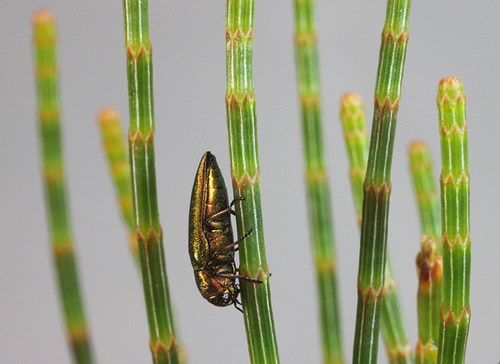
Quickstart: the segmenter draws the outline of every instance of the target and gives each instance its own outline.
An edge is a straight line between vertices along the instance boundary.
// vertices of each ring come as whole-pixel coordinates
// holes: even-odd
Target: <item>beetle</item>
[[[236,200],[243,200],[243,198],[238,198],[229,203],[227,191],[221,171],[214,155],[207,151],[202,158],[196,174],[191,196],[189,215],[189,253],[195,277],[196,284],[202,296],[213,305],[222,307],[234,304],[237,309],[243,311],[236,305],[241,303],[236,299],[240,291],[235,278],[243,279],[257,283],[263,282],[238,275],[234,259],[235,246],[252,233],[253,229],[249,230],[242,238],[234,242],[230,218],[230,214],[235,212],[231,209]]]

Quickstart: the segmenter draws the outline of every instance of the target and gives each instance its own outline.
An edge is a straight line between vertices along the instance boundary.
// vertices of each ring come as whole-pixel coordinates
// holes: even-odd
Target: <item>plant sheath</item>
[[[53,257],[55,265],[60,297],[62,304],[67,335],[71,348],[74,362],[81,364],[94,362],[79,282],[67,201],[60,121],[59,90],[57,64],[55,19],[51,12],[42,10],[36,13],[33,18],[34,36],[35,71],[38,101],[38,110],[39,128],[41,139],[43,179]]]
[[[118,202],[123,220],[129,232],[129,241],[130,247],[137,262],[138,262],[138,248],[136,236],[135,224],[132,200],[132,193],[129,161],[127,147],[123,133],[120,115],[116,109],[109,107],[101,110],[98,116],[98,120],[100,128],[103,146],[107,159],[110,171],[118,198]]]
[[[364,194],[358,279],[358,302],[353,357],[353,363],[377,363],[378,335],[380,323],[380,309],[384,288],[389,205],[391,186],[390,176],[392,160],[392,156],[401,91],[402,79],[408,39],[408,25],[411,0],[388,0],[385,25],[383,29],[375,91],[375,102],[368,163],[364,185]]]
[[[361,223],[363,196],[363,185],[368,157],[368,135],[366,127],[364,108],[360,96],[352,92],[343,96],[341,100],[341,119],[344,131],[345,140],[349,158],[351,183],[359,225],[361,228]],[[385,282],[381,315],[381,327],[387,355],[390,363],[395,364],[412,363],[411,346],[405,321],[399,292],[395,278],[392,272],[389,256],[387,254],[385,270]]]
[[[235,198],[245,198],[236,202],[236,212],[238,237],[253,228],[254,233],[245,239],[239,250],[240,260],[240,274],[245,277],[261,280],[262,284],[240,279],[244,317],[251,363],[278,363],[279,359],[270,294],[269,273],[265,251],[261,203],[255,104],[255,97],[252,76],[252,61],[254,0],[227,0],[226,7],[226,75],[227,79],[226,100],[227,121],[233,190]]]
[[[441,193],[442,234],[443,256],[443,292],[438,350],[438,363],[452,364],[465,362],[465,358],[470,318],[470,280],[471,258],[470,217],[470,190],[469,183],[467,129],[466,114],[466,99],[461,80],[455,77],[443,78],[439,84],[437,100],[441,141],[441,150],[442,172],[440,177]]]
[[[154,363],[178,363],[179,359],[165,264],[162,229],[159,220],[155,171],[154,138],[154,119],[152,67],[152,49],[149,36],[148,5],[147,0],[124,0],[123,2],[129,100],[129,150],[132,184],[132,199],[134,208],[135,228],[137,237],[150,335],[150,346]]]
[[[320,97],[318,57],[317,52],[316,25],[314,0],[294,0],[295,10],[295,32],[296,62],[302,122],[302,130],[304,149],[309,218],[316,271],[316,276],[319,298],[319,306],[323,351],[323,362],[331,364],[344,362],[342,346],[342,338],[336,264],[336,259],[332,219],[330,195],[324,149]]]
[[[415,363],[420,364],[433,364],[437,362],[437,346],[439,335],[442,280],[443,274],[442,257],[440,253],[441,244],[437,239],[441,234],[441,221],[438,197],[434,175],[430,151],[426,143],[422,141],[414,141],[409,148],[410,168],[419,211],[423,237],[421,243],[421,250],[417,256],[416,261],[419,282],[417,299],[419,338],[416,348]]]

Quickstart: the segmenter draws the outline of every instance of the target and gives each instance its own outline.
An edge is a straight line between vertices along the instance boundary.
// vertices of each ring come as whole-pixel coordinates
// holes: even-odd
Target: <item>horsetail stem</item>
[[[358,277],[358,303],[353,356],[353,363],[377,363],[377,357],[381,299],[384,293],[386,249],[389,205],[391,186],[390,175],[395,134],[408,36],[408,25],[411,0],[388,0],[385,25],[383,29],[375,91],[375,102],[370,149],[364,188],[363,215],[361,233],[361,244]]]
[[[129,149],[132,184],[135,229],[138,243],[144,291],[150,335],[150,346],[154,363],[179,363],[179,358],[167,279],[164,254],[162,229],[159,220],[156,185],[154,145],[154,116],[152,70],[152,49],[149,35],[148,4],[147,0],[124,0],[123,3],[129,101]]]
[[[59,292],[63,310],[67,336],[71,349],[73,359],[75,363],[84,364],[89,364],[94,362],[79,282],[67,201],[60,120],[59,83],[57,66],[56,35],[56,28],[54,16],[51,12],[43,10],[36,13],[33,18],[35,65],[35,71],[37,90],[39,128],[41,140],[43,180],[52,249],[52,253],[57,275]]]
[[[226,105],[233,192],[235,198],[245,198],[236,203],[237,228],[239,237],[251,229],[255,232],[246,238],[245,243],[240,246],[240,274],[246,277],[261,280],[260,284],[240,279],[245,324],[251,363],[279,363],[279,358],[270,296],[269,273],[265,251],[261,205],[255,103],[252,75],[252,61],[254,0],[227,0],[226,7],[226,76],[227,80],[226,97]]]
[[[441,220],[437,193],[430,151],[426,143],[422,141],[414,141],[409,148],[410,168],[418,206],[423,237],[421,244],[421,250],[417,256],[416,261],[419,283],[417,300],[418,304],[418,314],[419,340],[416,347],[415,361],[419,364],[426,364],[437,363],[437,344],[439,336],[441,297],[443,270],[441,252],[441,243],[438,239],[441,235]]]
[[[363,184],[365,177],[367,164],[369,143],[365,113],[361,97],[355,93],[348,93],[343,96],[340,103],[341,108],[340,117],[342,123],[346,147],[348,155],[350,172],[349,170],[352,192],[355,204],[355,210],[357,215],[358,225],[361,226],[363,200]]]
[[[135,258],[138,262],[138,247],[135,228],[134,216],[132,200],[132,195],[130,171],[130,167],[128,159],[128,154],[120,116],[116,109],[109,107],[101,110],[98,116],[98,120],[100,128],[103,146],[107,159],[110,171],[118,198],[118,202],[123,219],[129,232],[129,244]]]
[[[316,35],[315,5],[313,0],[295,0],[295,29],[296,63],[298,78],[298,85],[301,108],[303,143],[304,149],[309,216],[312,244],[314,253],[319,300],[319,306],[323,351],[323,363],[344,363],[342,345],[342,339],[337,282],[336,259],[332,220],[330,193],[328,183],[328,175],[325,160],[320,99],[319,76]]]
[[[347,150],[349,158],[351,183],[359,225],[361,228],[361,220],[363,196],[363,184],[367,163],[369,142],[365,119],[365,114],[361,98],[358,94],[350,93],[343,96],[341,100],[341,111],[340,118],[342,122]],[[391,364],[404,363],[412,363],[411,352],[411,347],[403,313],[399,292],[396,281],[392,273],[389,256],[387,256],[385,270],[385,282],[381,318],[382,337],[385,343],[387,356]]]
[[[470,208],[470,190],[469,183],[467,129],[466,114],[466,99],[461,80],[455,77],[441,79],[438,89],[437,102],[439,117],[439,123],[441,139],[441,150],[442,172],[440,178],[441,194],[443,268],[443,291],[438,351],[438,363],[452,364],[465,362],[465,358],[470,318],[470,271],[471,267]]]
[[[439,337],[440,312],[442,295],[441,293],[442,287],[443,269],[442,256],[435,252],[436,246],[434,238],[423,235],[421,243],[421,250],[416,257],[417,272],[419,279],[419,283],[417,300],[419,339],[416,348],[415,362],[421,364],[427,364],[436,363],[437,359],[437,341]]]
[[[421,140],[412,142],[407,153],[409,153],[410,167],[420,218],[421,228],[422,234],[428,235],[428,238],[432,237],[436,242],[436,252],[441,254],[441,243],[439,238],[441,235],[441,220],[439,204],[439,199],[437,191],[430,150],[427,144]]]

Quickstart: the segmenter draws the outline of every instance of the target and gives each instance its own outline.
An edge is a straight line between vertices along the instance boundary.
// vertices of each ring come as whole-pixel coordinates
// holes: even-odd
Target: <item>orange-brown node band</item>
[[[315,263],[316,269],[318,272],[325,273],[332,272],[336,270],[336,263],[335,259],[331,258],[332,259],[326,259],[318,258]]]
[[[154,343],[150,341],[150,349],[152,353],[154,358],[158,358],[159,356],[164,357],[170,357],[172,349],[177,345],[175,338],[171,337],[169,344],[164,344],[163,342],[159,340],[155,343]]]
[[[412,350],[411,345],[410,343],[406,343],[406,345],[398,345],[394,348],[395,347],[386,347],[387,354],[389,359],[393,361],[397,362],[402,359],[407,358],[412,355],[411,354]]]
[[[362,296],[364,301],[370,300],[375,301],[383,297],[384,291],[384,287],[383,285],[378,288],[379,289],[373,289],[375,288],[371,286],[367,288],[369,289],[363,290],[363,286],[359,285],[358,286],[358,294]]]

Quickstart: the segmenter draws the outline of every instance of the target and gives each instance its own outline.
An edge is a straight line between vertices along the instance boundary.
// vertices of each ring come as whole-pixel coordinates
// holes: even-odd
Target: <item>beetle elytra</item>
[[[235,246],[246,237],[252,233],[252,229],[239,240],[234,242],[230,218],[230,214],[234,213],[231,208],[235,201],[229,204],[227,191],[221,171],[213,154],[206,152],[202,158],[196,174],[191,197],[189,216],[189,253],[194,272],[196,284],[203,297],[212,304],[223,307],[233,304],[241,311],[237,297],[240,291],[235,278],[245,279],[257,283],[262,282],[238,275],[234,259]]]

